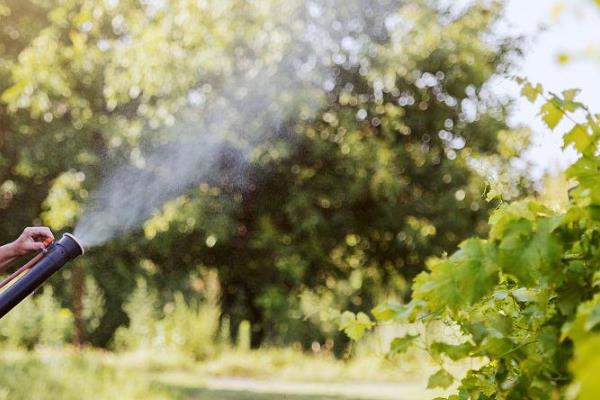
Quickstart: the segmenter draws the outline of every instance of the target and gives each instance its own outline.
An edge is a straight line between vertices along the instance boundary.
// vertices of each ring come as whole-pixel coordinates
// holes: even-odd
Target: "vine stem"
[[[560,111],[561,111],[564,116],[572,122],[577,125],[581,124],[575,120],[570,114],[571,113],[552,100],[560,100],[559,96],[551,92],[549,92],[552,97],[547,96],[543,89],[539,89],[530,85],[536,92],[540,96],[547,102],[553,102],[553,105]],[[579,106],[585,113],[587,118],[593,117],[592,116],[588,108],[583,105]]]
[[[524,347],[537,342],[537,340],[532,340],[532,341],[524,343],[506,352],[501,354],[498,358],[502,358],[510,354],[519,350]]]
[[[520,350],[520,349],[529,345],[537,342],[539,340],[532,340],[532,341],[524,343],[513,348],[503,353],[496,357],[494,358],[501,358],[506,356],[516,351]],[[481,350],[477,352],[469,355],[471,356],[469,357],[477,357],[484,356],[484,355]]]

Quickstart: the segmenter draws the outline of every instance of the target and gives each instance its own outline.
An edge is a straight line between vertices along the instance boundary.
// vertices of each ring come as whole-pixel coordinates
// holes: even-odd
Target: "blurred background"
[[[317,0],[311,1],[155,0],[0,0],[0,242],[13,241],[26,225],[48,225],[56,233],[74,231],[89,245],[86,253],[0,321],[0,398],[21,399],[70,398],[245,399],[430,398],[437,392],[424,390],[422,370],[432,367],[416,349],[397,359],[383,358],[391,331],[404,327],[381,327],[359,344],[352,344],[338,327],[339,311],[368,312],[379,302],[408,300],[411,281],[430,257],[452,252],[465,237],[486,234],[488,213],[504,201],[534,195],[556,208],[564,202],[567,185],[560,173],[573,158],[538,120],[537,109],[521,98],[513,76],[524,76],[556,92],[576,86],[591,109],[600,108],[597,43],[600,9],[594,1],[533,1]]]

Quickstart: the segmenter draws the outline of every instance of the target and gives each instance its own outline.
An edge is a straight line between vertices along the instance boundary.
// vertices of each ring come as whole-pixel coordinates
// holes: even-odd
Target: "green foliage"
[[[536,101],[538,97],[543,91],[543,87],[539,83],[535,86],[534,86],[529,82],[525,82],[522,87],[521,94],[522,95],[528,99],[532,103]]]
[[[87,193],[81,186],[85,178],[84,174],[80,172],[68,171],[57,177],[54,181],[46,199],[42,205],[46,210],[41,215],[43,222],[52,229],[60,230],[68,226],[72,226],[76,217],[81,213],[81,208],[80,199],[86,197]]]
[[[103,292],[98,285],[94,278],[90,276],[86,276],[84,284],[84,295],[82,301],[82,316],[85,323],[87,332],[94,332],[98,327],[105,312],[105,305],[106,301]]]
[[[172,354],[179,354],[197,360],[205,359],[215,354],[220,349],[217,337],[219,330],[219,320],[221,312],[214,299],[200,303],[195,300],[187,301],[181,293],[175,293],[173,301],[164,306],[164,313],[157,312],[155,293],[149,289],[145,281],[140,278],[134,291],[131,295],[125,306],[129,320],[129,325],[118,329],[115,336],[115,346],[118,350],[138,352],[151,351],[166,351]]]
[[[429,389],[440,388],[444,389],[450,386],[454,382],[454,378],[447,370],[441,369],[435,373],[431,375],[428,381],[427,388]]]
[[[409,348],[412,343],[418,336],[416,335],[407,335],[403,337],[398,337],[393,339],[390,345],[390,349],[389,354],[392,355],[403,353]]]
[[[406,305],[402,304],[393,304],[389,303],[381,304],[377,306],[371,311],[377,320],[385,322],[390,321],[402,321],[411,319],[414,317],[414,313],[420,302],[415,300]]]
[[[465,302],[470,305],[477,302],[490,291],[498,281],[497,273],[498,267],[496,260],[496,250],[490,246],[484,240],[470,239],[461,244],[460,250],[445,260],[438,259],[430,260],[428,267],[431,272],[420,274],[415,280],[413,287],[413,297],[417,300],[425,300],[434,307],[440,309],[446,307],[458,312]]]
[[[586,128],[580,124],[576,124],[564,137],[564,141],[565,147],[572,144],[576,150],[582,153],[587,151],[591,146],[593,144],[593,140],[588,133]]]
[[[433,342],[430,347],[433,356],[438,356],[442,354],[448,357],[453,360],[459,360],[467,357],[471,354],[475,347],[474,345],[468,342],[460,344],[454,345],[446,343],[440,342]]]
[[[152,346],[152,339],[156,337],[157,333],[157,321],[159,317],[157,310],[157,300],[155,292],[148,288],[147,282],[142,278],[138,278],[135,289],[123,307],[129,319],[129,323],[127,327],[122,327],[118,329],[115,335],[115,345],[117,349],[126,350],[135,350],[141,347],[148,348]]]
[[[164,344],[155,342],[154,347],[163,345],[170,349],[175,350],[187,355],[196,360],[205,359],[215,354],[219,349],[216,341],[216,337],[219,327],[220,308],[215,304],[198,304],[195,300],[187,303],[181,293],[176,293],[173,305],[173,309],[167,314],[162,322],[159,326],[163,332],[164,338]]]
[[[478,367],[471,369],[461,381],[457,394],[450,399],[510,399],[521,398],[544,399],[567,398],[592,399],[600,397],[600,388],[594,374],[599,365],[600,343],[597,327],[600,323],[599,265],[600,214],[598,210],[600,195],[600,159],[597,155],[600,140],[598,116],[592,114],[581,104],[575,101],[577,90],[564,91],[562,96],[546,95],[539,86],[535,87],[522,79],[523,95],[533,100],[539,96],[543,97],[542,117],[552,129],[563,119],[571,121],[575,126],[564,138],[565,146],[573,144],[580,157],[566,172],[574,185],[564,212],[552,210],[533,200],[525,200],[501,205],[490,217],[490,232],[487,239],[469,239],[461,244],[458,251],[451,256],[433,260],[428,263],[429,271],[416,276],[413,286],[413,299],[406,307],[380,305],[372,311],[380,321],[441,321],[458,326],[463,336],[462,344],[453,344],[428,340],[422,336],[414,341],[425,347],[436,360],[443,362],[442,355],[453,361],[477,357],[482,361]],[[455,379],[443,368],[430,377],[428,387],[448,387]]]
[[[64,350],[60,353],[44,351],[23,353],[24,352],[4,351],[0,363],[0,400],[27,400],[31,399],[44,400],[62,399],[67,400],[78,400],[84,398],[91,398],[103,400],[120,399],[135,399],[164,400],[173,398],[167,391],[147,379],[141,379],[144,375],[125,366],[121,366],[106,361],[106,354],[87,354],[81,351]]]
[[[556,100],[553,99],[546,102],[541,108],[540,113],[544,121],[550,129],[554,129],[559,123],[563,116],[563,112],[561,108],[556,104]]]
[[[366,331],[370,330],[374,325],[374,324],[366,314],[361,312],[355,314],[349,311],[345,311],[340,318],[340,330],[343,330],[350,338],[354,340],[358,340],[363,337]]]

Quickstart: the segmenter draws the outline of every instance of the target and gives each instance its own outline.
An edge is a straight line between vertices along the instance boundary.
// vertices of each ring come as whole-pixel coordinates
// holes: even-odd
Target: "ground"
[[[32,351],[7,349],[0,351],[0,400],[44,400],[48,399],[77,400],[92,398],[96,400],[130,399],[159,400],[353,400],[414,400],[431,399],[444,393],[425,390],[426,383],[422,379],[410,378],[385,367],[379,370],[364,359],[356,363],[339,361],[331,358],[313,357],[282,350],[251,352],[230,352],[206,362],[191,362],[173,355],[167,357],[163,354],[119,354],[94,350],[79,350],[70,348],[56,349],[39,348]],[[423,369],[423,378],[429,374]],[[396,376],[398,380],[389,380]]]
[[[268,380],[260,380],[245,378],[208,378],[199,387],[191,382],[185,383],[181,381],[182,377],[164,376],[161,383],[166,385],[176,398],[200,400],[273,400],[277,399],[300,400],[419,400],[432,398],[443,393],[425,390],[424,383],[385,383],[381,382],[343,383],[303,382],[291,382]]]

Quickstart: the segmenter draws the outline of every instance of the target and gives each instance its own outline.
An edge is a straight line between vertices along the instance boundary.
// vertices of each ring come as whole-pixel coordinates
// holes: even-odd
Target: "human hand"
[[[27,227],[19,237],[15,241],[10,244],[10,247],[16,256],[21,256],[29,252],[34,251],[41,250],[45,248],[54,241],[54,237],[50,229],[46,227]]]

